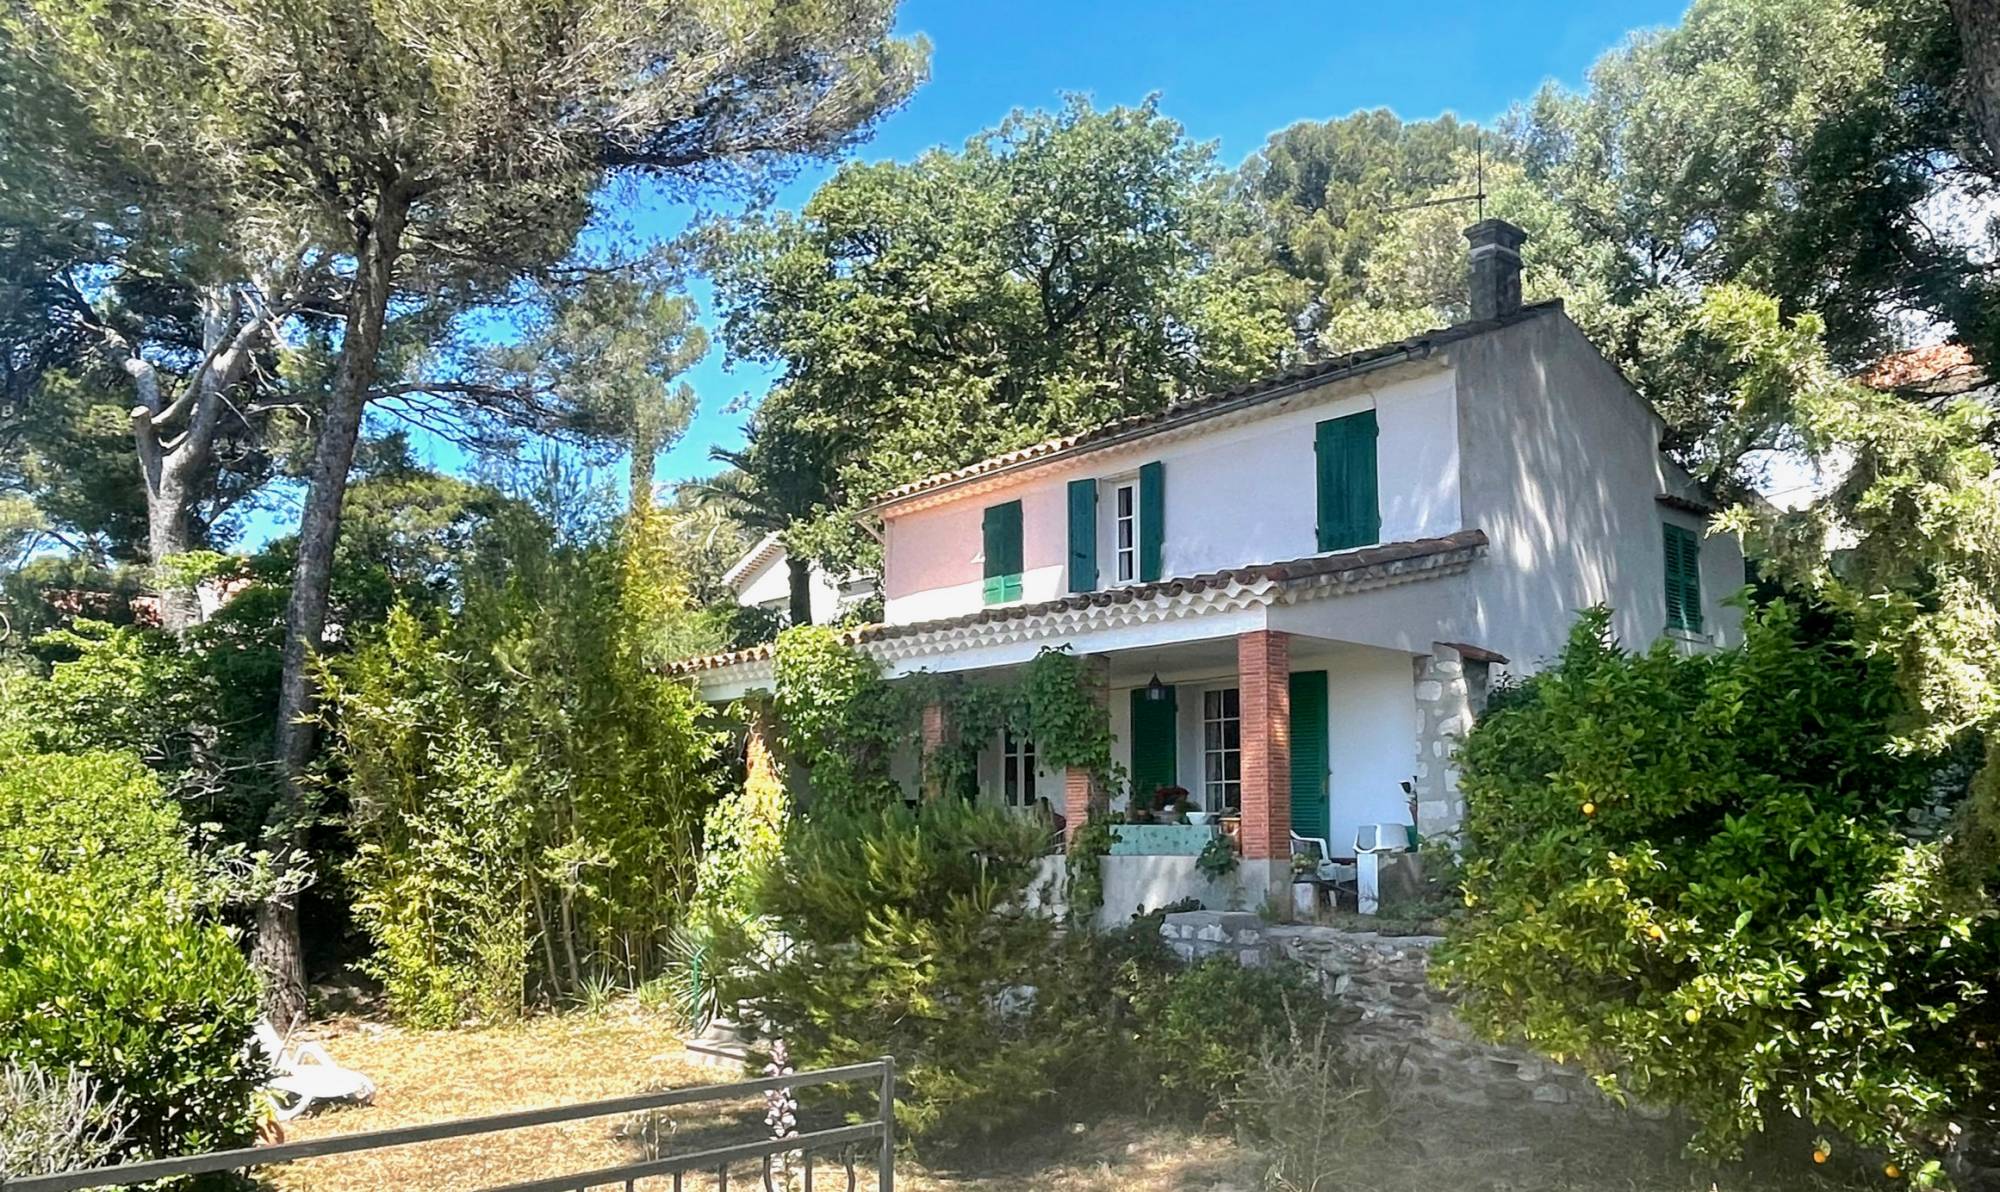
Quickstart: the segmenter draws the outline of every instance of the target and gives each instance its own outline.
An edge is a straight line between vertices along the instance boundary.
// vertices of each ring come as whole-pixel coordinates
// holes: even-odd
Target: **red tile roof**
[[[1030,604],[993,607],[954,617],[900,625],[874,624],[847,630],[839,636],[846,645],[860,645],[971,625],[1033,618],[1059,612],[1131,603],[1160,595],[1171,596],[1264,581],[1282,584],[1364,571],[1402,562],[1460,554],[1470,561],[1489,544],[1484,530],[1470,529],[1441,537],[1404,541],[1272,563],[1258,564],[1147,583],[1076,594]],[[684,660],[669,665],[669,674],[691,674],[772,657],[773,647],[768,643],[757,647]]]

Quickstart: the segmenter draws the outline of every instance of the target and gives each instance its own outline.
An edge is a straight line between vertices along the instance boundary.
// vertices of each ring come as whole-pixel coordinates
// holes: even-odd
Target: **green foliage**
[[[1238,866],[1238,847],[1235,837],[1221,832],[1210,837],[1196,858],[1195,868],[1211,881],[1218,880],[1235,871]]]
[[[695,901],[703,913],[739,920],[749,914],[755,891],[764,879],[766,870],[781,858],[784,834],[794,811],[781,764],[770,753],[767,745],[754,731],[748,740],[743,787],[719,800],[708,810],[703,823],[703,849],[696,880]]]
[[[1115,838],[1109,815],[1094,813],[1069,833],[1066,856],[1066,898],[1068,915],[1074,923],[1088,924],[1103,904],[1102,858],[1109,853]]]
[[[66,754],[19,752],[0,742],[0,1062],[85,1075],[95,1081],[126,1135],[125,1154],[157,1156],[246,1144],[254,1127],[250,1094],[262,1081],[264,1071],[247,1047],[257,1010],[256,985],[231,932],[196,918],[200,874],[175,807],[136,756],[106,751]]]
[[[1782,1115],[1794,1114],[1869,1146],[1886,1148],[1924,1181],[1938,1170],[1921,1155],[1991,1087],[1993,1068],[1965,1043],[1995,1029],[1989,979],[2000,953],[1995,916],[1946,897],[1939,843],[1910,838],[1905,827],[1940,798],[1935,765],[1892,749],[1890,725],[1904,709],[1890,661],[1854,647],[1846,624],[1779,603],[1749,615],[1742,648],[1684,658],[1665,645],[1638,656],[1617,649],[1602,608],[1582,618],[1557,666],[1534,677],[1476,727],[1460,753],[1468,802],[1465,900],[1471,909],[1439,955],[1441,977],[1464,992],[1462,1014],[1490,1036],[1516,1039],[1589,1066],[1610,1090],[1685,1107],[1697,1122],[1701,1146],[1726,1153]]]
[[[187,835],[177,808],[162,792],[155,776],[130,753],[96,751],[72,754],[0,751],[0,864],[8,872],[34,872],[86,882],[102,890],[148,891],[186,908],[198,887],[198,869],[187,849]]]
[[[1262,1053],[1290,1038],[1296,1029],[1314,1033],[1326,1026],[1330,1005],[1307,969],[1286,960],[1260,967],[1243,966],[1231,955],[1205,957],[1167,979],[1140,986],[1132,1005],[1141,1024],[1139,1044],[1150,1083],[1168,1100],[1210,1109],[1231,1103]]]
[[[101,1082],[107,1094],[116,1095],[130,1155],[158,1157],[248,1145],[256,1132],[252,1095],[267,1076],[262,1058],[254,1058],[249,1039],[258,1014],[257,987],[233,935],[217,925],[197,923],[152,891],[11,871],[0,882],[0,1013],[0,1057],[50,1070],[80,1071]]]
[[[1247,379],[1275,366],[1291,340],[1276,286],[1256,265],[1219,250],[1237,213],[1224,203],[1212,147],[1192,141],[1151,102],[1098,112],[1074,96],[1055,112],[1018,112],[954,151],[935,149],[908,163],[848,164],[818,189],[800,213],[756,216],[707,230],[708,254],[731,356],[778,364],[783,375],[755,414],[756,450],[743,463],[806,526],[789,533],[788,543],[820,559],[865,562],[867,543],[841,515],[897,483],[1045,437],[1160,408],[1181,392]]]
[[[642,985],[658,966],[662,946],[693,895],[701,818],[714,798],[714,760],[720,742],[692,691],[660,673],[657,644],[664,627],[686,613],[677,592],[655,564],[656,526],[642,515],[603,539],[558,543],[533,526],[520,527],[495,575],[472,574],[461,611],[428,623],[400,610],[381,633],[324,676],[333,737],[329,752],[350,800],[349,827],[361,847],[348,870],[357,916],[377,946],[371,964],[386,982],[395,1014],[427,1025],[517,1014],[534,994],[558,1001],[604,985]]]
[[[824,627],[795,626],[778,635],[774,656],[774,693],[778,732],[786,754],[802,762],[809,774],[814,796],[835,806],[862,808],[901,800],[901,791],[889,773],[890,758],[897,747],[905,741],[912,707],[906,694],[880,678],[878,665],[842,641],[836,631]]]
[[[765,881],[756,904],[787,945],[776,953],[730,948],[723,999],[746,1004],[750,1019],[785,1041],[799,1066],[841,1065],[893,1053],[904,1081],[898,1122],[918,1139],[956,1141],[999,1134],[1048,1109],[1076,1058],[1076,1043],[1051,1021],[1053,1007],[1072,1003],[1024,991],[1048,985],[1058,945],[1055,924],[1023,905],[1045,841],[1038,825],[998,810],[939,800],[910,811],[899,805],[871,811],[817,810],[788,835],[784,865]]]

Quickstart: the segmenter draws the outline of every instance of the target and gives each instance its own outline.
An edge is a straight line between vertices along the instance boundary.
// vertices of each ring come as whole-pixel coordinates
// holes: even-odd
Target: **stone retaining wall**
[[[1330,997],[1346,1012],[1344,1037],[1351,1055],[1359,1061],[1386,1064],[1401,1059],[1400,1077],[1437,1099],[1472,1105],[1532,1103],[1568,1111],[1610,1115],[1620,1113],[1582,1072],[1519,1050],[1480,1042],[1453,1014],[1449,997],[1428,983],[1428,952],[1440,940],[1427,936],[1391,936],[1326,927],[1270,924],[1250,913],[1201,911],[1167,915],[1161,933],[1176,953],[1187,959],[1229,954],[1245,965],[1261,965],[1276,957],[1293,958],[1318,973]]]

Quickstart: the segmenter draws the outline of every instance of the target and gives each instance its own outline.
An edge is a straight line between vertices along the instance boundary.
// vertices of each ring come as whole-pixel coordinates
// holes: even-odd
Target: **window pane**
[[[1220,692],[1224,715],[1231,717],[1240,717],[1240,693],[1238,688],[1229,688]]]

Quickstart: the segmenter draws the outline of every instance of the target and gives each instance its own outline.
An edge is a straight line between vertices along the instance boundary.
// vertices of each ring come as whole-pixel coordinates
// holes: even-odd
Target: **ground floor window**
[[[1240,693],[1236,687],[1205,691],[1203,701],[1203,745],[1204,807],[1211,811],[1238,812],[1241,805],[1241,728]]]
[[[1032,741],[1007,731],[1003,734],[1002,763],[1002,795],[1004,803],[1008,808],[1029,809],[1036,805],[1037,795],[1036,787],[1037,775],[1035,748]]]

